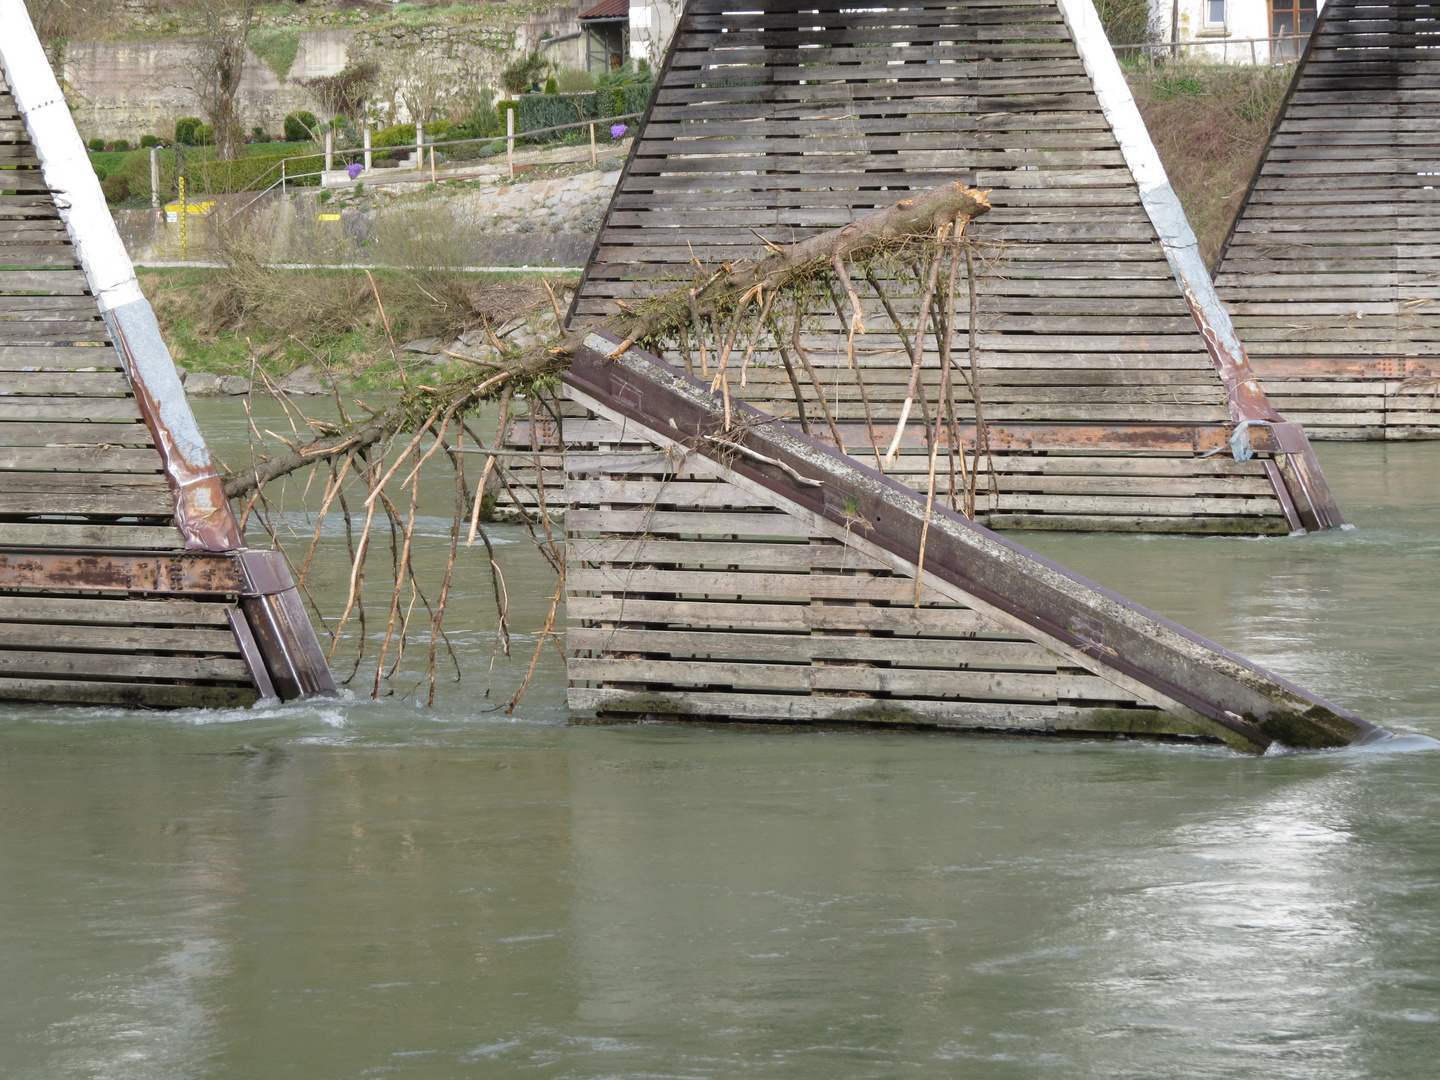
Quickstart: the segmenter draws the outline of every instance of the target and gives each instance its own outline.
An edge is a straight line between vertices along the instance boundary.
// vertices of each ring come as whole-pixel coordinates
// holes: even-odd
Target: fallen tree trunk
[[[792,245],[769,245],[771,251],[759,260],[725,264],[698,283],[683,285],[620,310],[606,320],[562,334],[557,341],[506,357],[498,374],[453,376],[437,386],[417,384],[407,389],[395,403],[369,418],[297,447],[290,452],[262,460],[227,477],[224,490],[230,499],[248,496],[268,482],[313,465],[364,450],[402,431],[431,426],[440,414],[459,415],[507,387],[529,384],[565,370],[587,336],[599,328],[622,337],[621,353],[632,343],[671,336],[700,316],[711,317],[746,308],[755,298],[771,294],[885,247],[922,237],[933,238],[939,228],[983,214],[990,209],[986,194],[955,182],[930,189],[840,228],[823,232]]]

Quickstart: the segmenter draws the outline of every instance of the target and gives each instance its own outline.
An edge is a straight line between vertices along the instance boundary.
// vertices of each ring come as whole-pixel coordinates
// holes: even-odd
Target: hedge
[[[229,193],[266,188],[280,179],[279,162],[287,155],[256,155],[228,161],[209,161],[189,165],[190,182],[199,185],[200,190],[210,193]],[[287,176],[293,177],[297,174],[318,174],[324,167],[323,153],[298,157],[289,157],[286,166]],[[319,186],[319,175],[312,175],[289,180],[298,186]]]
[[[620,115],[643,112],[654,88],[653,81],[611,88],[603,87],[586,94],[527,94],[519,97],[516,120],[518,133]],[[528,141],[551,141],[565,138],[566,132],[551,132]]]

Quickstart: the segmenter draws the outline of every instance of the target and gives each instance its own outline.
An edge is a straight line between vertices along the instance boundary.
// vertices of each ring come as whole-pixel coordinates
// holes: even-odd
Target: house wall
[[[635,60],[645,59],[654,68],[658,68],[678,21],[684,0],[630,0],[630,56]]]
[[[1249,65],[1253,63],[1267,64],[1285,59],[1283,51],[1273,56],[1270,44],[1267,40],[1270,36],[1270,0],[1226,0],[1226,18],[1223,26],[1206,23],[1207,0],[1180,0],[1178,5],[1179,23],[1178,39],[1183,45],[1185,58],[1205,62]],[[1158,40],[1165,42],[1175,40],[1172,27],[1176,6],[1169,0],[1150,0],[1152,24],[1158,29]],[[1323,9],[1324,0],[1317,0],[1317,9]]]

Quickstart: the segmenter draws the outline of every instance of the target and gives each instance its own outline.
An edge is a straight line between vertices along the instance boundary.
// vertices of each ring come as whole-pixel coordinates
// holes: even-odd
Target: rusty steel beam
[[[644,351],[633,348],[613,361],[606,356],[618,343],[612,335],[591,334],[563,379],[573,396],[615,419],[632,421],[661,444],[671,443],[721,466],[737,482],[757,485],[797,514],[863,540],[958,599],[1022,625],[1037,639],[1095,673],[1138,693],[1148,701],[1258,751],[1274,743],[1307,748],[1332,747],[1384,737],[1386,732],[1227,650],[1011,542],[938,504],[926,515],[926,500],[916,491],[742,403],[733,403],[739,418],[734,431],[724,432],[722,407],[706,386]]]
[[[51,549],[22,550],[0,550],[0,589],[27,589],[119,592],[163,596],[240,596],[247,590],[242,565],[231,554],[203,552],[145,553],[99,553],[80,551],[62,552]]]
[[[987,422],[985,430],[987,445],[996,452],[1041,450],[1144,453],[1203,454],[1228,450],[1237,424],[1118,423],[1080,424],[1061,422],[998,422]],[[1283,423],[1250,429],[1249,436],[1252,449],[1257,454],[1283,454],[1299,424]],[[869,434],[864,423],[840,421],[836,424],[848,452],[869,453]],[[920,424],[908,424],[900,443],[901,448],[928,452],[926,431]],[[561,446],[554,421],[546,419],[535,422],[536,443],[543,448]],[[514,421],[512,439],[523,446],[530,443],[530,419]],[[977,427],[972,423],[959,422],[957,426],[961,442],[974,445]],[[812,425],[812,437],[830,445],[835,445],[826,425]]]
[[[1252,358],[1251,363],[1256,374],[1262,379],[1296,378],[1305,379],[1318,379],[1402,380],[1410,378],[1429,378],[1440,376],[1440,356],[1427,357],[1268,357]]]

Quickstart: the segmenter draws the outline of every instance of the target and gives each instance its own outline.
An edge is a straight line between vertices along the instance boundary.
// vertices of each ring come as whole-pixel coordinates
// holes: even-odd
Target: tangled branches
[[[266,486],[305,469],[325,478],[318,519],[297,579],[304,585],[327,516],[337,504],[344,520],[350,566],[344,607],[330,631],[333,657],[351,620],[359,625],[359,645],[350,677],[357,676],[365,654],[367,634],[363,592],[377,523],[390,531],[392,586],[372,682],[375,696],[403,658],[418,608],[428,617],[430,701],[434,698],[438,652],[450,648],[442,626],[462,532],[470,546],[479,538],[488,552],[497,616],[496,648],[509,654],[507,589],[481,521],[488,490],[503,489],[559,579],[523,683],[508,707],[517,704],[548,641],[559,645],[554,627],[566,580],[563,548],[551,531],[537,426],[552,421],[559,437],[562,416],[555,380],[596,326],[561,333],[554,341],[518,350],[491,336],[497,359],[452,354],[464,368],[429,382],[411,379],[391,404],[354,419],[337,393],[338,423],[307,417],[275,388],[292,419],[287,451],[257,460],[226,478],[226,495],[244,501],[246,518],[255,510],[281,548],[268,506]],[[757,355],[778,355],[789,379],[802,428],[811,431],[797,359],[837,448],[846,447],[801,331],[822,307],[842,316],[848,363],[859,377],[870,444],[880,468],[892,463],[918,395],[926,421],[932,503],[943,415],[954,478],[959,441],[950,356],[959,266],[964,263],[970,288],[970,381],[974,384],[975,294],[972,254],[962,239],[966,222],[990,208],[984,194],[949,183],[788,247],[769,243],[765,257],[708,270],[697,263],[695,280],[619,309],[599,326],[623,338],[616,356],[638,342],[660,353],[678,349],[693,372],[692,339],[699,352],[701,372],[724,399],[727,429],[732,424],[731,375],[737,368],[742,389]],[[893,435],[884,454],[855,356],[856,335],[867,335],[866,306],[883,309],[910,360],[909,382]],[[432,599],[415,572],[412,555],[422,470],[442,453],[455,472],[455,493],[448,559]],[[524,400],[529,411],[538,513],[527,513],[502,462],[514,404]],[[933,411],[919,392],[926,337],[933,338],[941,359],[941,397]],[[487,449],[467,420],[482,404],[499,400],[497,431]],[[921,285],[921,300],[912,312],[898,310],[882,283],[903,283],[908,277]],[[981,449],[977,439],[974,462],[958,461],[968,514],[974,513],[974,481]],[[466,452],[484,453],[486,464],[473,487],[465,477]],[[353,508],[348,499],[358,483],[364,500]],[[971,385],[979,431],[979,386]]]

